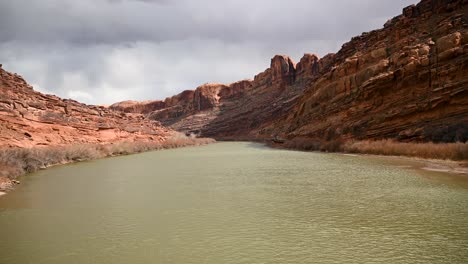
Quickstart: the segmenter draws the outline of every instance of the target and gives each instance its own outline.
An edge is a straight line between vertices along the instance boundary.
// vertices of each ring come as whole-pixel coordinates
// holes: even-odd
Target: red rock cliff
[[[161,126],[159,122],[146,119],[142,114],[129,114],[116,111],[100,106],[85,105],[72,100],[63,99],[52,95],[45,95],[35,91],[21,76],[7,72],[0,67],[0,147],[28,147],[44,145],[58,145],[82,143],[107,143],[117,141],[164,141],[173,131]]]
[[[360,139],[379,138],[395,138],[401,140],[438,141],[468,141],[468,12],[466,0],[442,0],[434,1],[424,0],[417,5],[409,6],[403,10],[403,14],[388,21],[382,29],[364,33],[345,44],[337,54],[331,56],[333,61],[325,63],[325,68],[317,79],[305,88],[304,94],[288,117],[266,127],[272,133],[279,133],[291,138],[299,136],[330,139],[337,138],[356,138]],[[309,71],[314,67],[308,66]]]
[[[317,55],[307,54],[296,65],[288,56],[278,55],[272,58],[270,67],[250,81],[244,81],[230,85],[210,84],[201,86],[194,91],[187,91],[165,100],[163,104],[148,108],[153,109],[149,116],[178,130],[197,132],[207,136],[237,139],[243,138],[306,137],[328,140],[339,138],[372,139],[390,138],[412,141],[466,141],[468,137],[468,19],[467,0],[423,0],[418,4],[404,8],[403,14],[389,20],[382,29],[364,33],[347,43],[335,54],[329,54],[320,59]],[[131,107],[125,111],[135,112]]]

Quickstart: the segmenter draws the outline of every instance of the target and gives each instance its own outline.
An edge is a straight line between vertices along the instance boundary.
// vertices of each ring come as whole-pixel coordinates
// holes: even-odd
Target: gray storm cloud
[[[275,54],[287,54],[298,60],[305,52],[314,52],[323,55],[329,52],[335,52],[354,35],[381,27],[386,20],[401,13],[402,7],[418,2],[414,0],[333,0],[325,1],[311,0],[271,1],[263,0],[192,1],[148,0],[26,0],[0,1],[0,61],[6,69],[22,74],[37,90],[94,104],[106,104],[129,99],[142,100],[163,98],[207,82],[229,82],[249,78],[268,67],[269,59]]]

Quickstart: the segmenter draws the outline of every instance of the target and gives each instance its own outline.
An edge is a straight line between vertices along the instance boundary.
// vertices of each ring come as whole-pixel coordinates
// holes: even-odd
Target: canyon
[[[0,263],[188,263],[305,263],[318,258],[324,263],[468,263],[468,203],[468,0],[421,0],[418,4],[408,6],[378,29],[354,37],[337,51],[323,56],[307,52],[296,64],[288,55],[273,55],[268,68],[253,77],[228,84],[208,83],[161,100],[123,101],[108,105],[90,105],[37,91],[21,75],[7,71],[0,63],[0,234]],[[149,18],[154,17],[166,22],[168,17],[175,17],[177,6],[141,1],[132,6],[129,1],[113,1],[100,13],[98,4],[84,1],[85,12],[73,9],[72,25],[79,30],[66,32],[82,45],[97,42],[102,32],[94,16],[88,15],[90,8],[101,18],[110,16],[113,28],[130,27],[133,12],[145,21],[141,31],[129,34],[132,41],[145,31],[159,32]],[[136,97],[139,79],[123,73],[127,70],[152,74],[162,69],[143,71],[126,56],[106,63],[116,65],[128,91]],[[171,71],[190,81],[190,76],[178,73],[184,69],[164,62]],[[196,3],[202,11],[200,19],[212,20],[203,3]],[[115,38],[125,34],[106,25],[104,29]],[[94,67],[93,73],[108,77],[106,67]],[[51,16],[54,25],[68,21],[69,17]],[[112,41],[109,46],[99,44],[98,52],[118,45]],[[177,31],[177,24],[163,23],[169,31]],[[87,35],[85,19],[92,21],[91,34]],[[22,5],[20,12],[37,18]],[[81,68],[82,62],[68,60],[76,68]],[[98,59],[78,53],[84,61]],[[62,85],[80,86],[78,79]],[[200,146],[191,148],[155,151],[185,146]],[[39,24],[33,31],[44,35]],[[168,12],[160,18],[154,10]],[[223,15],[211,1],[210,8]],[[54,166],[75,162],[80,162],[69,166]]]
[[[353,38],[336,53],[326,55],[322,58],[314,54],[305,54],[296,65],[289,56],[279,55],[272,57],[270,68],[256,75],[253,80],[244,80],[230,84],[205,84],[161,101],[134,102],[129,101],[113,104],[109,108],[127,113],[138,113],[176,130],[219,139],[276,140],[281,142],[300,138],[321,141],[346,140],[369,140],[390,139],[406,142],[467,142],[468,135],[468,0],[423,0],[419,3],[404,8],[402,14],[387,21],[382,29],[374,30]]]
[[[446,155],[439,155],[441,146],[428,146],[435,151],[420,156],[463,160],[467,157],[468,123],[468,0],[423,0],[417,4],[404,8],[402,14],[387,21],[382,29],[366,32],[346,42],[336,54],[328,54],[321,58],[315,54],[305,54],[297,64],[288,56],[276,55],[271,60],[270,67],[250,80],[243,80],[229,84],[208,83],[165,99],[139,102],[126,101],[107,106],[88,105],[35,91],[20,75],[6,71],[0,66],[0,149],[23,149],[77,145],[84,144],[107,145],[122,142],[160,146],[172,138],[181,136],[181,131],[187,135],[225,140],[267,141],[294,148],[315,149],[303,146],[330,143],[332,147],[321,150],[338,151],[334,143],[385,140],[414,143],[429,142],[461,142],[461,145],[452,145],[454,151]]]

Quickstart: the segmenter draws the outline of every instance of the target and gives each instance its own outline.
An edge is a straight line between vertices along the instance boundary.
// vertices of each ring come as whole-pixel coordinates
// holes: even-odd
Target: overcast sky
[[[401,13],[402,7],[419,2],[415,0],[154,0],[0,0],[0,61],[5,69],[21,74],[36,90],[92,104],[109,104],[127,99],[138,100],[161,99],[208,82],[228,83],[249,78],[269,67],[270,59],[276,54],[290,55],[297,63],[304,53],[316,53],[322,56],[330,52],[335,52],[352,37],[366,31],[381,28],[388,19]]]

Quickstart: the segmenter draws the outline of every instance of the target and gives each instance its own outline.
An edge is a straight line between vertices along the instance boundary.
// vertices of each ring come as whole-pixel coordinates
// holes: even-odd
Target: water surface
[[[0,264],[51,263],[249,263],[468,263],[468,183],[462,179],[458,180],[433,172],[421,172],[372,158],[271,149],[257,144],[233,142],[198,147],[152,152],[55,167],[22,178],[22,184],[14,191],[0,198]]]

